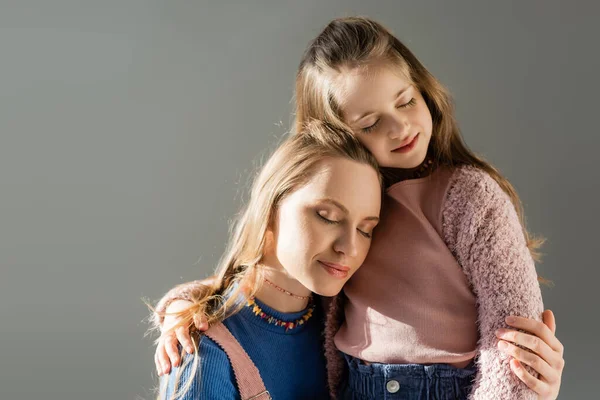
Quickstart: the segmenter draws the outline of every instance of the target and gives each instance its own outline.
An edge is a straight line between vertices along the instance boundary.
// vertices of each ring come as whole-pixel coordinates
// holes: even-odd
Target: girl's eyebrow
[[[369,115],[375,112],[371,111],[367,111],[359,116],[358,118],[353,119],[350,123],[352,124],[357,122]],[[399,97],[411,87],[411,85],[408,86],[402,89],[395,95],[394,100],[398,99]]]
[[[338,208],[347,215],[349,213],[348,209],[343,205],[337,201],[333,199],[329,198],[324,198],[319,200],[319,202],[324,203],[328,203]],[[365,218],[365,220],[379,221],[379,218],[376,216],[370,216]]]
[[[400,90],[396,95],[394,99],[394,100],[398,98],[406,91],[412,86],[410,85]]]

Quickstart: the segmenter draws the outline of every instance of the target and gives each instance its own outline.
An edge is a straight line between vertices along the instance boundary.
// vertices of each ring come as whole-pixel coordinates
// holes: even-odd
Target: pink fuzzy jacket
[[[509,357],[497,350],[496,329],[507,327],[504,320],[508,315],[517,315],[542,321],[543,303],[533,259],[527,247],[521,224],[511,200],[494,180],[480,169],[462,167],[454,173],[443,210],[444,239],[464,271],[477,299],[479,340],[477,361],[478,371],[470,399],[474,400],[495,399],[537,399],[537,395],[532,391],[513,374],[509,366]]]
[[[476,359],[478,370],[469,400],[506,399],[535,399],[536,395],[513,375],[508,364],[509,358],[497,349],[496,330],[506,326],[503,319],[509,315],[519,315],[540,320],[543,306],[533,260],[527,248],[519,219],[509,198],[492,178],[481,170],[470,167],[459,167],[447,174],[443,200],[440,204],[441,224],[441,238],[458,263],[476,300]],[[334,398],[346,367],[334,343],[334,339],[345,319],[344,307],[347,301],[345,294],[340,294],[330,303],[325,331],[330,391]],[[157,311],[164,311],[170,302],[176,299],[193,299],[199,280],[180,285],[168,292],[157,305]],[[386,346],[393,347],[395,343],[382,343]],[[388,293],[395,293],[391,286]],[[157,316],[156,323],[161,322]]]

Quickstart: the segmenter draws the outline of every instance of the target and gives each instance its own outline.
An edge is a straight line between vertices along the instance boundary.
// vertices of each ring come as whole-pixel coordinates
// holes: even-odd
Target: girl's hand
[[[529,332],[525,333],[509,329],[500,329],[495,333],[499,339],[498,348],[505,353],[511,355],[510,366],[514,374],[530,388],[537,393],[539,400],[553,400],[557,399],[560,388],[562,374],[565,363],[563,357],[564,349],[562,343],[555,337],[556,325],[554,315],[549,309],[543,312],[543,323],[534,320],[521,317],[508,317],[506,323],[512,327]],[[535,378],[523,367],[521,363],[528,365],[539,373],[539,378]],[[528,350],[521,348],[514,344],[520,345]]]
[[[167,307],[163,325],[161,328],[162,333],[157,345],[154,358],[158,376],[169,374],[171,370],[171,364],[176,367],[180,365],[181,359],[178,348],[179,342],[188,354],[194,353],[194,346],[190,336],[190,330],[191,324],[187,325],[185,324],[172,329],[172,328],[185,319],[182,315],[171,315],[182,311],[190,307],[193,303],[186,300],[175,300]],[[194,325],[198,331],[204,332],[208,329],[208,325],[205,320],[194,318]]]

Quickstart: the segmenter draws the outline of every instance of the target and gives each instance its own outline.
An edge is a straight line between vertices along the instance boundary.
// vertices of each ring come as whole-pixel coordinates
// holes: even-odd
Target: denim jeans
[[[369,399],[392,400],[466,400],[471,390],[477,369],[473,362],[464,368],[456,368],[447,364],[422,365],[418,364],[385,364],[375,363],[367,365],[352,357],[344,354],[349,370],[348,378],[341,389],[339,398],[345,400],[364,400]]]

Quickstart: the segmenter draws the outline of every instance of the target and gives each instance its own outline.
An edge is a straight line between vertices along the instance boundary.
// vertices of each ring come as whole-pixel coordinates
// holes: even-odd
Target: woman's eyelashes
[[[360,129],[363,133],[367,133],[371,132],[376,129],[382,119],[379,118],[371,125]],[[415,98],[411,98],[407,103],[403,103],[399,105],[396,106],[397,109],[401,109],[410,107],[415,105],[417,103],[416,102]]]
[[[366,238],[370,239],[372,236],[372,234],[370,233],[365,232],[359,229],[357,229],[359,233],[365,237]]]
[[[316,215],[324,222],[328,224],[335,225],[339,224],[341,221],[329,219],[323,216],[320,212],[316,212]],[[372,234],[361,230],[357,228],[357,231],[363,236],[369,239],[372,237]]]
[[[317,216],[324,221],[330,224],[336,224],[340,222],[338,221],[329,219],[324,216],[319,212],[316,212]]]

